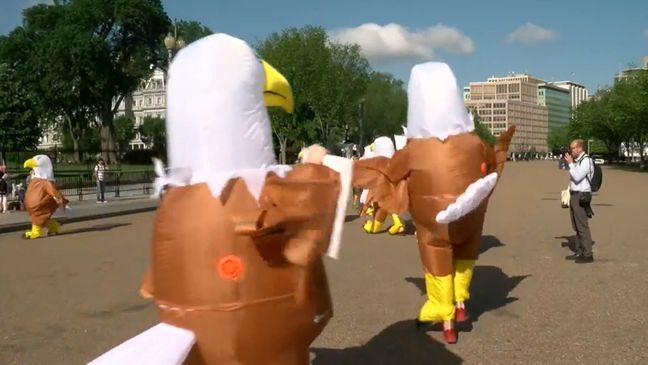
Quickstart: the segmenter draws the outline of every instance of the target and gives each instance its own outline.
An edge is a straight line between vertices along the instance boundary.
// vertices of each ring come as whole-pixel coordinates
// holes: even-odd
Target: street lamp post
[[[167,50],[168,54],[167,53],[168,61],[167,71],[165,74],[168,72],[168,67],[171,63],[174,56],[179,50],[185,46],[185,42],[182,38],[178,38],[177,33],[177,27],[176,22],[174,19],[173,30],[173,35],[170,31],[167,35],[164,40],[164,45]]]

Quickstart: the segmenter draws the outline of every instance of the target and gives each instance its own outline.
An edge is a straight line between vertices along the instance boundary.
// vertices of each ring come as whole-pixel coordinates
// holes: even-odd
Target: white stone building
[[[153,75],[148,79],[143,81],[138,89],[130,95],[124,98],[120,104],[115,116],[125,115],[129,116],[135,120],[135,128],[139,128],[146,117],[162,118],[166,118],[166,94],[165,73],[160,69],[155,69]],[[130,143],[131,149],[142,149],[150,147],[143,142],[138,131],[135,138]]]

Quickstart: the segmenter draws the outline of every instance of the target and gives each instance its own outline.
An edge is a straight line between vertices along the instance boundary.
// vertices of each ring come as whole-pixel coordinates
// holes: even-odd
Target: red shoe
[[[455,344],[457,341],[457,333],[455,329],[445,329],[443,330],[443,334],[445,341],[449,344]]]
[[[468,321],[470,317],[469,316],[467,310],[464,308],[456,308],[455,313],[455,321],[458,323],[460,323]]]

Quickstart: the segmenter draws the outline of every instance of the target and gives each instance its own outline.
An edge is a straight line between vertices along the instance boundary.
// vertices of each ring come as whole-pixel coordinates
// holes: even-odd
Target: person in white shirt
[[[97,203],[108,203],[105,199],[105,181],[106,175],[105,171],[108,169],[103,159],[99,158],[97,164],[94,169],[94,177],[96,181],[97,187]]]
[[[570,214],[573,228],[576,232],[576,240],[574,249],[575,253],[565,258],[569,260],[573,260],[577,263],[589,263],[593,262],[592,241],[588,220],[593,215],[590,204],[591,200],[591,188],[590,181],[592,180],[594,172],[594,165],[592,159],[583,151],[584,140],[578,139],[571,142],[570,147],[570,151],[563,156],[568,164],[570,179]]]

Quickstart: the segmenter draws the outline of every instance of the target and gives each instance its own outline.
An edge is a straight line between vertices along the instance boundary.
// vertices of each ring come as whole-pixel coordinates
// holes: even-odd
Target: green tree
[[[0,64],[0,142],[1,162],[7,159],[5,155],[7,151],[17,151],[35,148],[42,133],[38,120],[39,114],[31,107],[37,96],[30,93],[21,83],[15,71],[14,72],[8,64]]]
[[[469,109],[472,114],[475,127],[475,133],[484,141],[493,146],[497,143],[497,139],[491,132],[489,128],[481,123],[481,120],[479,115],[475,109]]]
[[[41,85],[51,86],[50,95],[44,98],[47,108],[57,112],[65,111],[71,105],[78,105],[73,110],[60,114],[66,114],[71,126],[72,135],[79,135],[90,115],[98,118],[100,127],[101,145],[107,162],[116,161],[115,130],[113,116],[124,96],[135,90],[143,79],[151,73],[149,65],[167,57],[159,47],[171,24],[159,0],[72,0],[55,2],[52,6],[40,5],[25,10],[22,30],[17,28],[16,32],[24,32],[31,37],[32,43],[28,50],[20,53],[25,57],[17,60],[19,64],[30,65],[27,69],[37,76]],[[43,91],[47,87],[38,87]]]
[[[260,56],[271,64],[287,78],[291,85],[295,100],[295,111],[292,116],[275,110],[270,111],[274,135],[278,145],[280,161],[285,163],[288,153],[295,156],[303,145],[315,142],[321,143],[330,148],[336,148],[350,132],[349,127],[357,123],[358,116],[357,107],[365,91],[370,69],[367,60],[361,57],[357,45],[330,45],[325,29],[308,26],[301,28],[291,28],[270,35],[256,47]]]
[[[142,140],[145,144],[149,145],[156,155],[166,160],[166,131],[165,120],[161,118],[145,117],[142,124],[139,128],[139,132]]]
[[[407,95],[404,89],[402,81],[396,79],[391,75],[377,72],[373,72],[369,77],[367,88],[364,99],[363,117],[362,124],[359,128],[354,129],[354,140],[358,141],[361,146],[365,144],[364,141],[372,141],[379,136],[389,136],[402,133],[402,125],[406,124],[407,112]]]
[[[570,125],[565,125],[554,129],[549,132],[548,139],[548,144],[551,150],[562,148],[560,147],[565,147],[569,146],[571,140],[570,131]]]
[[[213,34],[212,30],[201,23],[197,21],[190,21],[182,20],[176,23],[177,31],[177,36],[183,40],[186,45],[206,36]]]
[[[64,124],[61,128],[63,138],[62,139],[63,151],[73,151],[73,162],[83,162],[89,160],[87,158],[94,159],[99,151],[101,151],[101,142],[98,128],[88,128],[81,130],[80,134],[75,135],[70,131],[68,126]]]
[[[115,131],[115,135],[118,149],[120,156],[127,151],[130,143],[130,141],[134,139],[136,135],[135,122],[133,118],[123,115],[122,115],[114,119]]]
[[[24,26],[17,28],[6,37],[0,48],[0,59],[13,65],[25,88],[39,96],[33,105],[33,109],[38,111],[42,124],[56,127],[59,131],[64,127],[67,140],[74,151],[74,160],[79,163],[81,154],[80,139],[86,135],[86,129],[94,127],[91,122],[95,119],[96,112],[91,104],[87,93],[82,92],[81,80],[78,76],[79,70],[69,49],[61,45],[79,44],[78,35],[82,30],[72,25],[65,26],[68,8],[64,6],[52,6],[40,5],[27,9],[24,13]],[[51,32],[50,29],[59,29]]]

